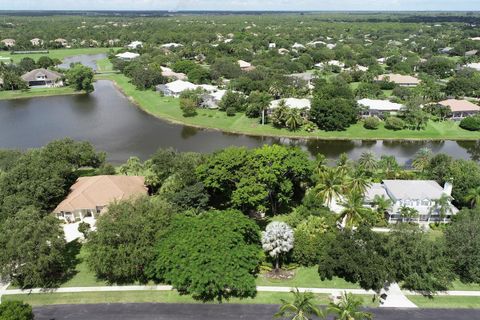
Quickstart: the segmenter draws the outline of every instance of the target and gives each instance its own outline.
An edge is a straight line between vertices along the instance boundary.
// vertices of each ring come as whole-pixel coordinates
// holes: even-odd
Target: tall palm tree
[[[364,195],[368,188],[371,184],[363,171],[359,170],[355,170],[352,175],[348,177],[347,182],[347,187],[353,192],[357,193],[361,195]]]
[[[337,168],[326,168],[326,170],[319,173],[319,181],[315,188],[317,191],[317,195],[322,198],[326,206],[331,207],[334,201],[336,201],[341,198],[345,188],[345,176],[343,172]]]
[[[289,109],[286,115],[285,125],[291,130],[293,131],[297,129],[298,127],[302,125],[303,121],[303,120],[298,109]]]
[[[360,157],[358,161],[358,165],[366,171],[369,172],[373,172],[377,169],[378,165],[376,157],[374,153],[372,152],[363,152]]]
[[[393,205],[393,201],[383,195],[381,196],[376,194],[373,200],[373,204],[376,212],[378,216],[384,217],[386,213],[387,213],[392,209]]]
[[[337,167],[343,174],[347,174],[348,172],[351,168],[351,163],[346,153],[341,153],[337,161]]]
[[[297,287],[296,289],[291,291],[293,295],[293,301],[291,302],[281,299],[282,304],[279,310],[275,315],[275,317],[281,317],[286,318],[293,320],[310,320],[312,316],[315,316],[325,318],[324,314],[319,308],[314,305],[313,301],[314,297],[313,293],[309,292],[300,292]]]
[[[340,320],[364,320],[373,319],[373,315],[367,312],[361,311],[360,309],[362,306],[362,301],[350,293],[343,293],[341,300],[337,303],[331,303],[327,309],[329,313],[333,314],[335,319]]]
[[[431,159],[433,154],[430,148],[421,148],[415,155],[413,160],[412,165],[415,169],[422,172],[422,174],[430,162]]]
[[[363,195],[356,192],[349,192],[339,204],[344,208],[340,214],[339,220],[344,227],[352,227],[357,225],[367,220],[371,216],[372,210],[364,206],[364,199]]]
[[[467,202],[470,204],[471,208],[474,208],[480,205],[480,186],[478,186],[478,187],[470,189],[465,197],[466,202]]]

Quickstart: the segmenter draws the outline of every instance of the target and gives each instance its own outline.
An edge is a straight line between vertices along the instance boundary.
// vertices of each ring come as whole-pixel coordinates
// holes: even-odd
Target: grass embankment
[[[79,55],[108,53],[112,49],[119,49],[117,48],[106,48],[100,47],[98,48],[83,48],[63,49],[59,49],[49,50],[49,53],[39,53],[19,54],[1,53],[0,56],[4,58],[8,58],[12,59],[14,63],[20,62],[22,58],[29,57],[33,59],[36,60],[42,56],[47,56],[53,59],[63,60],[64,58]]]
[[[105,59],[100,59],[96,61],[97,68],[97,72],[100,73],[106,73],[113,72],[113,66],[109,59],[107,58],[103,58]]]
[[[50,96],[65,95],[80,94],[85,92],[81,91],[76,91],[70,87],[60,87],[58,88],[33,88],[25,91],[19,90],[13,90],[15,91],[8,90],[4,91],[0,91],[0,100],[16,99],[29,98]]]
[[[127,292],[111,292],[67,293],[47,293],[23,295],[3,295],[2,301],[13,300],[21,300],[33,306],[61,304],[86,304],[109,303],[202,303],[186,295],[180,295],[174,291],[131,291]],[[255,298],[241,299],[234,298],[224,303],[243,304],[281,304],[281,299],[290,300],[293,296],[289,293],[259,292]],[[315,294],[315,304],[320,305],[326,305],[330,302],[327,294]],[[375,307],[379,304],[372,302],[371,296],[362,295],[363,304],[367,306]]]
[[[480,308],[480,297],[460,296],[436,296],[432,298],[425,297],[421,296],[408,296],[408,299],[415,303],[418,307],[423,308]]]
[[[355,124],[345,131],[339,132],[327,132],[319,130],[311,133],[303,130],[293,131],[275,128],[270,125],[261,125],[257,119],[251,119],[240,113],[229,118],[224,111],[199,109],[197,117],[183,117],[178,99],[167,97],[162,97],[154,91],[139,91],[130,83],[128,78],[121,74],[109,74],[107,75],[98,75],[96,79],[105,79],[114,81],[120,89],[145,111],[160,118],[174,122],[199,127],[222,130],[227,132],[266,136],[275,136],[299,138],[344,139],[366,139],[375,140],[379,139],[392,140],[473,140],[480,139],[480,133],[461,129],[457,123],[451,121],[441,122],[429,122],[425,130],[418,131],[406,130],[394,131],[385,129],[382,124],[378,130],[366,130],[361,123]]]

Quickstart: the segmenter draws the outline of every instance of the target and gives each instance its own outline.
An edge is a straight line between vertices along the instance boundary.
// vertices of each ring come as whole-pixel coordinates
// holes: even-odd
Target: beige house
[[[101,176],[84,177],[80,177],[72,187],[70,193],[53,211],[58,218],[69,222],[82,221],[86,217],[91,217],[95,218],[104,211],[109,204],[115,201],[123,200],[144,195],[148,195],[148,190],[145,184],[145,178],[140,176],[129,176],[99,175]]]
[[[16,43],[17,42],[13,39],[4,39],[0,41],[5,47],[14,47]]]
[[[376,76],[375,81],[379,82],[380,81],[389,81],[394,83],[400,86],[407,87],[414,87],[420,84],[420,80],[418,78],[411,76],[407,75],[393,74],[383,74],[385,75]]]
[[[66,39],[60,38],[58,38],[54,40],[54,42],[59,44],[64,47],[66,47],[68,45],[68,41]]]
[[[30,40],[30,42],[32,45],[33,46],[40,46],[44,44],[42,43],[44,43],[42,39],[36,38],[34,38]]]
[[[60,87],[64,85],[62,79],[63,75],[57,72],[41,68],[39,69],[35,69],[22,75],[21,78],[31,87]]]
[[[480,112],[480,106],[477,105],[467,100],[449,99],[438,102],[438,104],[447,107],[449,107],[452,112],[452,119],[462,119],[465,117],[477,114]]]

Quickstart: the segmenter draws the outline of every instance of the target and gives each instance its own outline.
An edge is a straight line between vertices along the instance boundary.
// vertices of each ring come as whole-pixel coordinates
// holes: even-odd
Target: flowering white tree
[[[272,222],[266,226],[266,230],[262,234],[262,247],[271,257],[275,259],[275,271],[278,272],[279,268],[279,263],[281,255],[286,253],[293,248],[294,240],[293,230],[286,223],[282,222]]]

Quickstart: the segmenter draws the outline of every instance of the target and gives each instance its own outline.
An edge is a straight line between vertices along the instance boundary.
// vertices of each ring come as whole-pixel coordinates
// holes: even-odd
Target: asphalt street
[[[272,305],[206,304],[148,304],[101,304],[79,305],[62,305],[38,307],[34,308],[35,320],[61,320],[65,319],[72,320],[151,320],[236,320],[241,319],[264,320],[272,320],[274,313],[278,310],[278,306]],[[373,319],[380,320],[465,320],[480,319],[480,310],[464,309],[394,309],[382,308],[368,310],[376,315]]]

